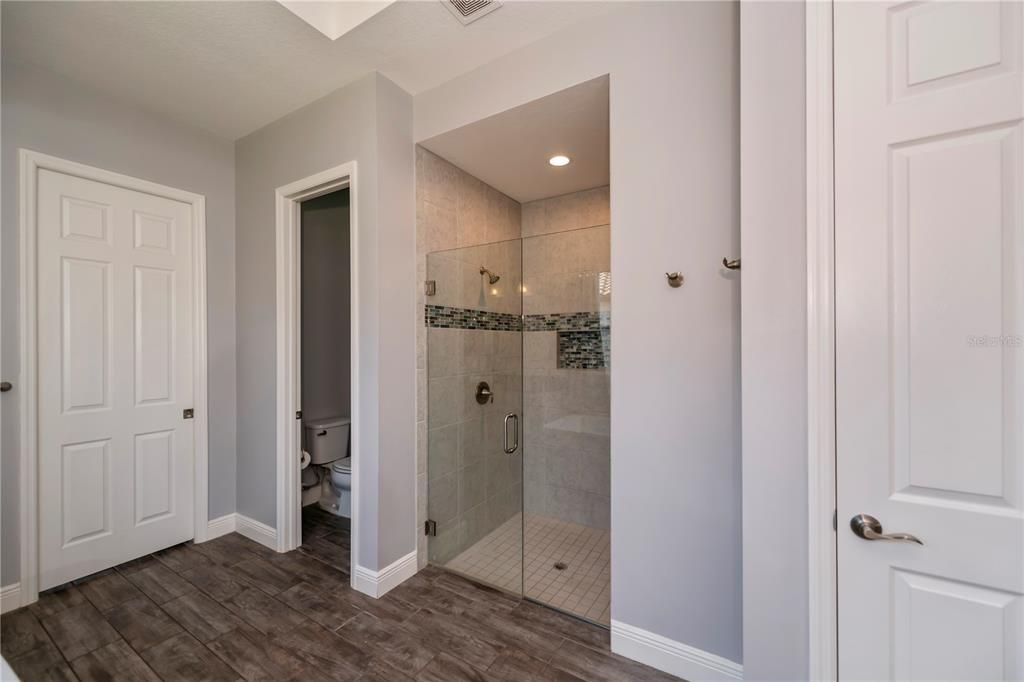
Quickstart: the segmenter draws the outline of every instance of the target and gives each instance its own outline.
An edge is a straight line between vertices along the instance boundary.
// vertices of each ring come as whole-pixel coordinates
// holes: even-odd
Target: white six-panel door
[[[1022,3],[883,3],[835,4],[836,344],[839,672],[840,680],[1019,680],[1024,678],[1024,300],[1024,71],[1022,67]],[[925,543],[863,539],[851,532],[850,519],[860,513],[876,517],[886,532],[911,533]]]
[[[37,184],[38,458],[39,587],[43,590],[193,537],[193,423],[182,414],[193,403],[192,254],[194,235],[189,204],[41,168]]]

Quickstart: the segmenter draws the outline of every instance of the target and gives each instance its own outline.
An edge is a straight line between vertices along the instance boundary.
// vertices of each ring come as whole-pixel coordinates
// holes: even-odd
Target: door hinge
[[[300,410],[295,412],[295,419],[299,420],[300,419],[302,418],[302,411]]]
[[[194,412],[193,408],[183,409],[183,419],[194,419]]]
[[[424,526],[424,534],[427,536],[437,536],[437,526],[436,521],[432,520],[426,520]]]
[[[426,280],[424,290],[426,296],[432,296],[436,295],[436,280]]]
[[[833,517],[832,522],[833,520],[833,531],[837,531],[838,526],[837,525],[837,511],[838,510],[834,509]]]

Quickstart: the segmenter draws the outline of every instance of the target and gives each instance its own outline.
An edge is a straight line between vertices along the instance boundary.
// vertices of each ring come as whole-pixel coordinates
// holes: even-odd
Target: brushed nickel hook
[[[677,288],[683,285],[684,280],[684,276],[679,272],[674,272],[670,273],[666,272],[665,275],[667,279],[669,286],[673,288]]]
[[[722,265],[727,269],[732,270],[741,270],[740,259],[728,259],[727,257],[723,257],[722,261]]]

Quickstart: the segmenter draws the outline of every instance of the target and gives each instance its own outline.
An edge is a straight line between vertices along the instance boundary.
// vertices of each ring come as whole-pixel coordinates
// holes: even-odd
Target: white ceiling
[[[312,0],[277,0],[280,4],[318,30],[331,40],[335,40],[394,3],[394,0],[362,0],[355,2]]]
[[[521,203],[609,184],[609,80],[605,77],[586,82],[421,142],[424,147]],[[563,167],[552,167],[547,160],[558,153],[569,156],[572,163]]]
[[[424,91],[569,25],[612,10],[615,2],[513,1],[469,26],[463,26],[436,0],[397,2],[333,42],[276,2],[21,2],[5,0],[2,6],[2,59],[29,63],[58,73],[113,96],[230,139],[237,139],[376,69],[412,94]]]

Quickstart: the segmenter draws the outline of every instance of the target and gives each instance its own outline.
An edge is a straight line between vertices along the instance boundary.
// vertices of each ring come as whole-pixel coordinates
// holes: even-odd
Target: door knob
[[[7,381],[2,381],[0,384],[0,392],[6,392],[11,391],[13,387],[11,383]]]
[[[859,514],[850,519],[850,526],[854,534],[863,539],[872,541],[877,540],[884,540],[900,542],[910,542],[925,545],[922,541],[913,535],[906,533],[882,533],[883,529],[881,523],[875,518],[869,515],[863,514]]]

